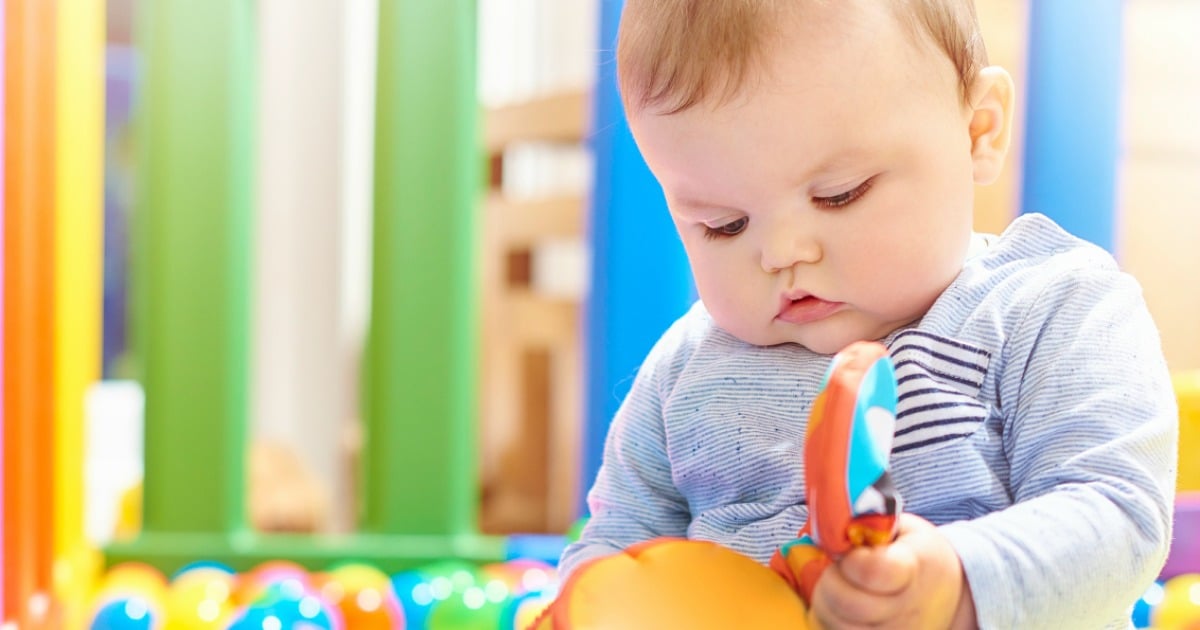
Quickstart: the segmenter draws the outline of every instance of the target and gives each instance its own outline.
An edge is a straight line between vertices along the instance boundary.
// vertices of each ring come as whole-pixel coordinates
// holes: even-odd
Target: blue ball
[[[1132,614],[1132,622],[1135,628],[1147,628],[1151,626],[1151,617],[1156,606],[1162,602],[1164,597],[1164,586],[1162,582],[1155,581],[1147,590],[1142,597],[1138,599],[1134,606]]]
[[[541,591],[530,591],[512,598],[506,603],[499,620],[498,628],[505,630],[511,629],[522,630],[518,625],[517,615],[521,608],[527,601],[540,599],[546,595]]]
[[[90,630],[152,630],[158,627],[157,619],[158,614],[151,605],[149,601],[142,597],[122,597],[111,600],[104,604],[96,613],[91,623]]]
[[[298,584],[293,584],[286,581],[270,585],[260,599],[249,607],[230,625],[230,630],[261,630],[265,628],[287,628],[309,630],[336,630],[341,624],[334,621],[328,605],[315,595],[307,592]]]
[[[286,627],[285,620],[266,607],[260,606],[251,606],[243,611],[240,615],[236,617],[230,625],[228,630],[263,630],[269,628],[279,628]]]
[[[227,565],[216,561],[206,561],[202,560],[190,563],[180,568],[172,577],[172,579],[176,578],[192,570],[204,568],[209,569],[216,569],[231,575],[235,573],[233,569]]]
[[[428,617],[436,601],[433,595],[429,581],[429,576],[417,570],[411,570],[394,574],[391,579],[392,588],[403,610],[406,627],[413,628],[422,628],[426,627]]]

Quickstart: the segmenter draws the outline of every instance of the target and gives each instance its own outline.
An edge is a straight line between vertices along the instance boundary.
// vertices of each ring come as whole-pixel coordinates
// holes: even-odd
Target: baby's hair
[[[617,56],[620,90],[626,107],[635,112],[651,106],[666,114],[677,113],[709,99],[722,102],[737,94],[763,62],[762,57],[784,36],[785,11],[802,9],[802,5],[832,0],[626,0],[618,35]],[[978,26],[973,0],[883,0],[891,3],[898,18],[914,37],[926,37],[945,53],[958,71],[960,97],[964,100],[980,69],[987,66],[987,54]]]

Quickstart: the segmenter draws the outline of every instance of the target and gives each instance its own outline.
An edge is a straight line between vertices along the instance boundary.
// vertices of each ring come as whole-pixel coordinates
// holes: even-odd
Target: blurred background
[[[620,0],[205,0],[4,0],[4,479],[3,618],[25,627],[87,627],[105,614],[114,627],[189,617],[187,628],[235,626],[281,575],[297,578],[354,627],[440,627],[520,626],[517,608],[540,591],[509,578],[507,595],[431,617],[412,589],[462,570],[454,595],[534,567],[551,583],[557,552],[578,527],[608,422],[650,344],[695,299],[690,278],[660,195],[628,135],[616,98],[612,49]],[[1020,103],[1009,165],[999,183],[977,190],[976,229],[999,233],[1021,212],[1041,212],[1109,250],[1142,283],[1183,402],[1179,540],[1164,579],[1200,570],[1200,377],[1200,246],[1200,3],[1190,0],[975,0],[991,60],[1014,74]],[[363,613],[346,591],[378,587],[380,602]],[[174,588],[199,563],[215,571]],[[234,589],[224,599],[203,594],[216,582]],[[146,612],[129,611],[133,596],[144,597]]]

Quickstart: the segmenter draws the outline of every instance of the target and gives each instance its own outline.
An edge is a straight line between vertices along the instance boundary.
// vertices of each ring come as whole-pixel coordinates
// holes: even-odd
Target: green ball
[[[489,588],[485,585],[471,585],[460,591],[456,591],[448,598],[435,603],[427,619],[427,630],[494,630],[498,628],[510,596],[506,589]],[[501,585],[498,581],[493,581],[490,586]]]
[[[580,539],[582,531],[588,521],[588,517],[584,516],[574,522],[567,532],[566,537],[569,544],[577,541]]]
[[[478,566],[464,561],[456,560],[447,560],[417,567],[416,571],[423,576],[430,585],[433,598],[440,601],[448,598],[454,593],[460,593],[469,587],[478,585],[483,581]]]

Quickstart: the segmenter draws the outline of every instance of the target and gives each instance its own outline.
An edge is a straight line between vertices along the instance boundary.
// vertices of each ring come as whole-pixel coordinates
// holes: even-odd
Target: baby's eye
[[[827,208],[838,208],[846,206],[856,201],[864,195],[871,187],[875,177],[866,180],[855,188],[841,194],[825,197],[813,197],[813,201],[816,205]]]
[[[711,239],[734,237],[744,231],[748,224],[748,217],[743,217],[717,227],[705,226],[705,237]]]

